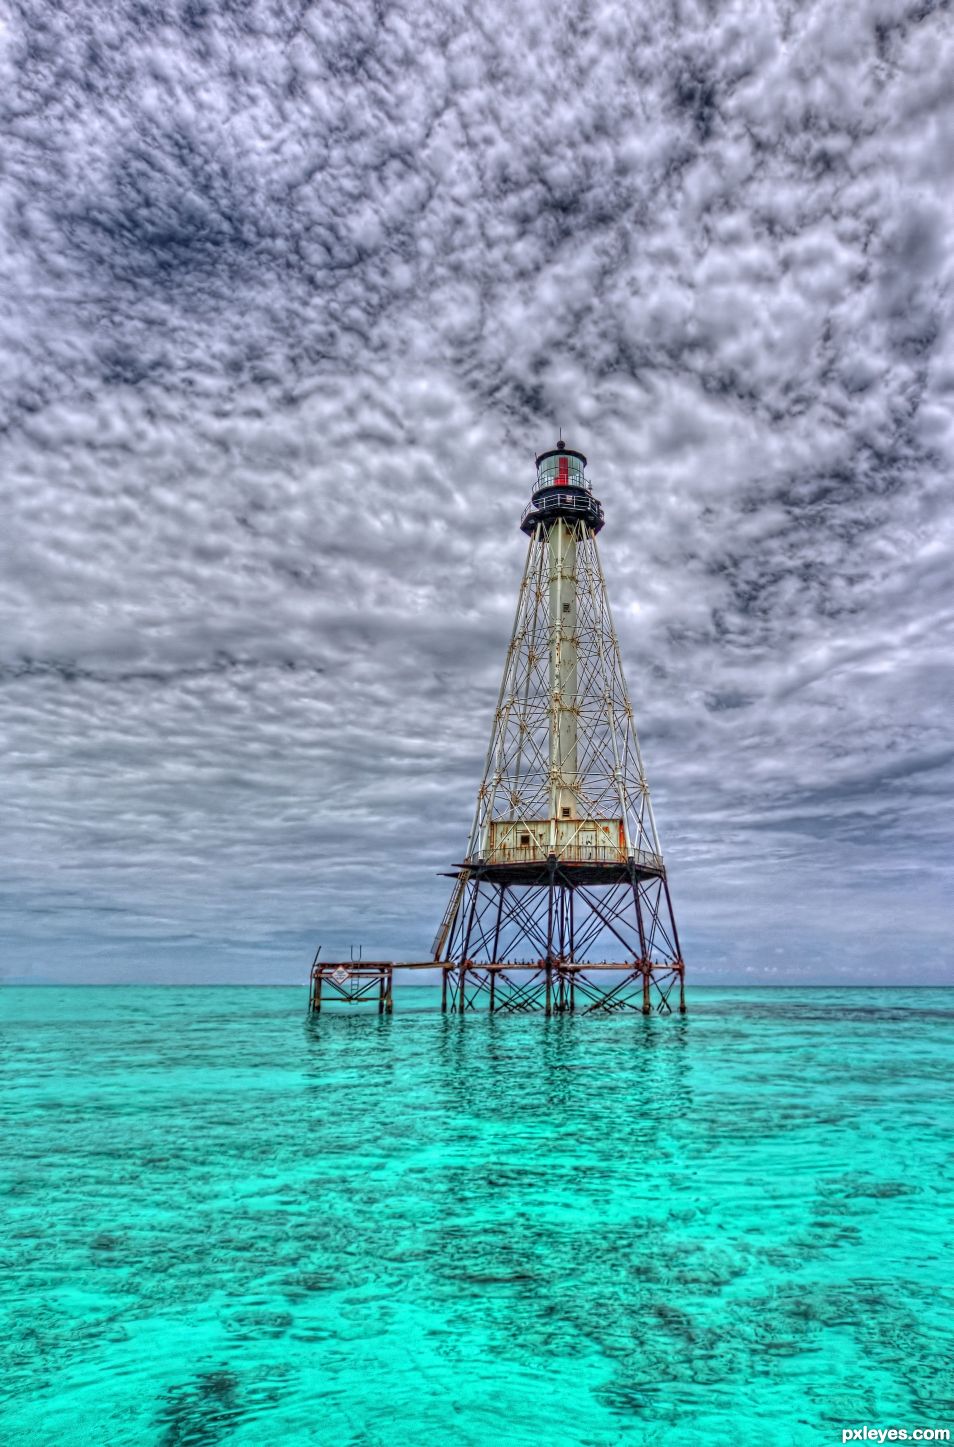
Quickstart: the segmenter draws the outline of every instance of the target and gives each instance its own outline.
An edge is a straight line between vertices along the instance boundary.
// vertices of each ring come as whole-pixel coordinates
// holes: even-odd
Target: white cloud
[[[6,747],[0,894],[5,974],[291,978],[302,973],[314,938],[415,958],[428,945],[468,826],[525,544],[516,529],[537,449],[561,426],[586,451],[609,517],[602,545],[690,964],[710,979],[772,964],[781,974],[937,975],[945,968],[951,767],[950,244],[951,20],[941,7],[765,4],[710,7],[482,8],[479,20],[429,7],[259,5],[236,15],[186,4],[149,23],[126,5],[15,7],[0,52],[4,152],[0,406],[4,525],[0,533],[0,722]]]

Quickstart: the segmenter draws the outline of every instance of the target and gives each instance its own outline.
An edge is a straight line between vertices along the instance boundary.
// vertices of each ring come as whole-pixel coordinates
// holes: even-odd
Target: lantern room
[[[561,438],[556,448],[540,454],[536,457],[537,478],[536,489],[553,486],[568,486],[585,487],[584,475],[587,459],[583,454],[567,448],[565,443]]]

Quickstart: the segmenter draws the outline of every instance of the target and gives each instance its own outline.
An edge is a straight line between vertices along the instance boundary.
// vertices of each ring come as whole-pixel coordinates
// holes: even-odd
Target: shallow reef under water
[[[0,1201],[0,1438],[23,1447],[214,1447],[500,1444],[809,1447],[840,1443],[845,1428],[954,1428],[954,1100],[950,1085],[954,990],[692,990],[689,1016],[442,1017],[434,990],[400,988],[392,1017],[328,1012],[308,1020],[303,989],[6,988],[1,991],[5,1144]]]

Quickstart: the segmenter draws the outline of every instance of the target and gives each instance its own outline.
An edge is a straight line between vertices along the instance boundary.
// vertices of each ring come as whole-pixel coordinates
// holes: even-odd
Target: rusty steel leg
[[[442,974],[441,1007],[442,1013],[446,1013],[447,1009],[447,994],[448,970],[443,967]]]
[[[677,958],[682,960],[681,948],[667,878],[664,877],[662,882],[666,900],[672,932],[672,937]]]
[[[634,868],[632,876],[632,885],[637,924],[640,942],[642,965],[644,972],[642,1014],[648,1014],[651,1008],[649,998],[648,971],[650,967],[640,899],[640,889]]]
[[[547,1017],[552,1016],[552,967],[548,959],[546,963],[545,1004],[545,1013]]]
[[[461,945],[461,961],[463,962],[470,958],[470,942],[480,893],[481,883],[480,876],[471,881],[471,897],[466,926]]]
[[[319,971],[315,976],[313,983],[312,1000],[312,1009],[314,1013],[320,1013],[321,1009],[321,1001],[322,979],[321,973]]]
[[[495,1007],[496,971],[492,969],[489,972],[489,1013],[493,1015]]]
[[[568,889],[568,910],[569,938],[568,942],[569,948],[569,957],[571,961],[575,959],[574,911],[574,894],[572,886]]]
[[[499,886],[499,895],[492,953],[492,962],[496,962],[498,955],[500,934],[502,921],[503,910],[507,886],[503,884]]]
[[[680,1013],[686,1013],[687,1008],[685,1001],[684,974],[684,969],[680,967],[679,974],[679,1004],[678,1008]]]
[[[554,894],[556,867],[556,859],[555,855],[549,855],[547,862],[549,880],[547,895],[547,925],[546,948],[547,990],[547,1015],[551,1013],[550,1007],[551,989],[551,965],[554,953],[553,945],[554,939]]]

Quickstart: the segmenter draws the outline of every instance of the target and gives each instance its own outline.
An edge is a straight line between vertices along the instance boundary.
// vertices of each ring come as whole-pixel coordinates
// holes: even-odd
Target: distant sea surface
[[[844,1428],[954,1427],[954,1099],[951,1088],[954,990],[691,990],[688,1017],[441,1017],[433,990],[399,990],[393,1017],[324,1014],[308,1023],[303,989],[11,988],[0,990],[3,1090],[0,1232],[0,1440],[22,1447],[214,1447],[426,1447],[484,1444],[561,1447],[840,1444]]]

